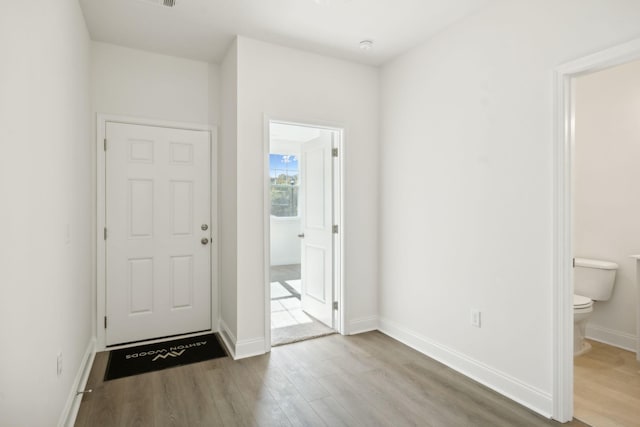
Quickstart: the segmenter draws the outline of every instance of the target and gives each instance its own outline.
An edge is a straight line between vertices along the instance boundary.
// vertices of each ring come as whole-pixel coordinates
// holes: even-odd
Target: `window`
[[[298,217],[299,174],[299,166],[297,157],[292,155],[282,154],[270,154],[270,177],[271,187],[270,191],[271,197],[271,215],[278,217]]]

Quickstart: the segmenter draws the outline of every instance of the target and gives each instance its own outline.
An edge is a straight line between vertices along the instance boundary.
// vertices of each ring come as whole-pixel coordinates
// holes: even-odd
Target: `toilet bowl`
[[[607,301],[611,297],[615,281],[616,272],[618,265],[612,262],[581,258],[574,258],[574,293],[573,300],[574,322],[574,356],[579,356],[589,350],[592,346],[585,339],[586,325],[593,312],[595,301]]]
[[[579,295],[574,294],[573,297],[574,325],[574,356],[579,356],[590,350],[591,346],[588,342],[585,341],[586,325],[589,318],[590,318],[593,311],[593,301],[589,298]]]

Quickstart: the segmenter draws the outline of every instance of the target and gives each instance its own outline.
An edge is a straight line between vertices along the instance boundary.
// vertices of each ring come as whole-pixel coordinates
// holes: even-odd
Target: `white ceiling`
[[[218,63],[235,35],[241,35],[296,48],[374,65],[378,65],[413,47],[455,21],[475,11],[491,0],[176,0],[176,6],[172,8],[152,3],[162,0],[80,0],[91,36],[95,40],[171,55]],[[374,41],[374,48],[367,53],[359,48],[359,42],[366,39]]]

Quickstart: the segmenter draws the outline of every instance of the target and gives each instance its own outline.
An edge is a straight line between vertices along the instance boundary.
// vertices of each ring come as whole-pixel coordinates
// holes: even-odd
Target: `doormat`
[[[106,381],[150,372],[227,356],[215,333],[201,336],[192,337],[116,350],[110,352],[104,379]]]
[[[312,318],[313,322],[311,323],[301,324],[277,328],[273,328],[271,331],[271,343],[272,347],[288,344],[335,334],[336,331],[326,326],[322,323]]]

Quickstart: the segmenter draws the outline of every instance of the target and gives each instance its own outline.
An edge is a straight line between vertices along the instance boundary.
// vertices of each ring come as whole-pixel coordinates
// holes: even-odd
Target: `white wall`
[[[218,182],[220,202],[219,207],[220,220],[219,224],[220,280],[220,308],[221,330],[231,342],[231,348],[235,344],[237,333],[237,218],[237,113],[238,108],[237,95],[238,82],[237,71],[238,67],[237,46],[235,40],[226,54],[221,66],[220,74],[221,78],[221,107],[220,114],[221,120],[219,154],[219,178]]]
[[[44,1],[35,0],[27,2],[4,2],[0,16],[0,138],[2,145],[0,160],[0,322],[0,426],[52,426],[58,423],[69,397],[84,354],[90,346],[92,335],[92,301],[91,186],[89,75],[90,41],[77,0]],[[63,374],[58,378],[56,371],[57,352],[63,354]]]
[[[596,303],[594,312],[588,324],[588,336],[635,351],[636,329],[636,315],[638,308],[635,259],[630,259],[628,255],[640,253],[640,200],[638,196],[640,145],[640,60],[580,78],[576,81],[575,121],[574,214],[574,250],[577,256],[614,261],[619,265],[612,300]]]
[[[220,65],[216,64],[208,64],[208,104],[209,118],[208,123],[211,125],[215,125],[219,126],[220,122],[221,108],[222,103],[221,98],[221,74]],[[219,128],[218,133],[219,135]]]
[[[91,86],[93,115],[91,119],[92,129],[95,136],[96,114],[100,113],[137,118],[149,118],[173,122],[218,125],[220,117],[220,84],[219,65],[153,53],[100,42],[91,42]],[[218,305],[214,303],[212,317],[218,319]],[[219,295],[214,281],[213,295]],[[95,189],[95,170],[94,169],[93,185]]]
[[[376,188],[378,156],[378,71],[374,68],[239,37],[238,42],[237,205],[237,231],[238,341],[260,343],[265,334],[264,255],[264,145],[264,114],[273,118],[305,122],[327,122],[345,127],[345,205],[345,284],[347,296],[345,311],[349,322],[372,318],[377,312],[377,192]]]
[[[552,413],[552,263],[553,241],[552,215],[553,189],[553,67],[640,35],[640,3],[628,0],[586,0],[541,1],[497,1],[388,64],[382,70],[381,117],[382,115],[380,197],[380,312],[382,329],[546,415]],[[470,326],[470,309],[482,310],[482,329]]]
[[[92,82],[94,111],[100,113],[205,124],[217,118],[218,103],[212,101],[219,86],[217,67],[203,62],[152,53],[99,42],[92,42]]]

